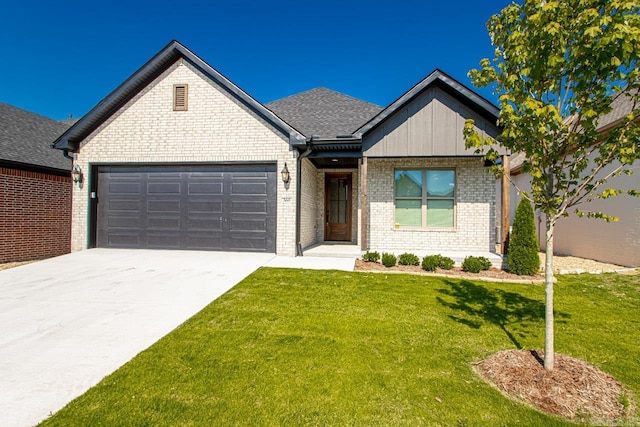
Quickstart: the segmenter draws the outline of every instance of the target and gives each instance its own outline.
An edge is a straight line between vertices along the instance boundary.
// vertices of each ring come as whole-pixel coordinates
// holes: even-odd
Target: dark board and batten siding
[[[363,137],[363,155],[369,157],[418,157],[441,156],[472,156],[475,152],[466,149],[463,137],[463,130],[466,119],[470,118],[475,120],[476,127],[486,136],[496,137],[499,131],[495,124],[490,122],[454,97],[438,87],[432,86],[425,90],[414,99],[387,119],[379,126]]]
[[[276,224],[276,165],[252,165],[208,165],[186,166],[176,165],[154,166],[98,166],[96,241],[97,247],[168,249],[220,250],[241,251],[275,252]]]

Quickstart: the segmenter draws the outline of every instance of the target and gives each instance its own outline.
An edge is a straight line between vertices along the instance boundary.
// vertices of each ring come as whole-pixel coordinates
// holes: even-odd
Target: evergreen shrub
[[[519,203],[517,207],[509,241],[507,250],[508,258],[508,270],[513,273],[519,275],[534,275],[540,270],[539,246],[535,226],[534,213],[531,205],[529,201],[523,198]]]
[[[425,256],[422,260],[422,268],[427,271],[436,271],[437,268],[441,268],[446,270],[450,270],[454,265],[453,259],[437,254],[439,255],[431,255]]]
[[[479,273],[480,271],[489,270],[492,266],[491,262],[488,258],[484,257],[467,256],[464,260],[462,264],[462,270],[468,272],[475,273]]]
[[[386,267],[392,267],[396,265],[396,263],[397,259],[395,255],[388,253],[383,253],[382,256],[382,264]]]
[[[363,260],[367,262],[376,262],[380,260],[380,255],[379,253],[374,251],[374,252],[367,251],[362,257]]]
[[[398,258],[398,264],[401,265],[419,265],[420,261],[419,257],[414,254],[410,253],[402,253]]]

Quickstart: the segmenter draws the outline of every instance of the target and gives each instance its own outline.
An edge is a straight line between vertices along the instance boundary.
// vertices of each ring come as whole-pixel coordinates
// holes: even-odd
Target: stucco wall
[[[445,251],[495,251],[495,178],[486,172],[481,158],[424,158],[384,159],[368,158],[368,200],[369,206],[368,215],[369,229],[367,246],[370,250],[383,251],[412,251],[418,253]],[[456,174],[455,227],[450,229],[423,229],[395,228],[394,175],[395,168],[455,168]]]
[[[283,255],[295,255],[295,218],[296,160],[285,136],[259,117],[248,108],[185,61],[178,61],[157,78],[82,142],[76,161],[88,178],[92,163],[211,163],[267,161],[276,163],[279,172],[286,162],[291,175],[291,183],[287,186],[278,178],[277,199],[277,253]],[[91,185],[87,181],[81,189],[74,185],[73,199],[72,246],[73,251],[85,249],[88,244],[89,193]],[[188,84],[188,111],[173,111],[173,84]]]
[[[71,176],[61,176],[12,168],[0,167],[0,262],[22,261],[46,258],[70,253],[70,232],[71,226],[69,215],[71,208]]]
[[[570,255],[627,266],[640,266],[640,198],[624,195],[603,200],[597,200],[577,206],[583,211],[600,211],[612,216],[617,216],[620,221],[608,223],[602,219],[579,218],[574,213],[574,209],[569,210],[570,216],[559,220],[556,224],[554,236],[554,252],[558,254]],[[634,165],[634,174],[630,176],[624,175],[610,179],[607,188],[630,189],[640,189],[640,165]],[[526,174],[521,174],[512,178],[518,187],[525,191],[530,191],[530,176]],[[538,231],[541,249],[546,249],[544,216],[536,215],[536,223],[542,229]],[[511,225],[516,207],[521,197],[512,186],[511,203]],[[613,167],[609,167],[602,173],[608,173]]]

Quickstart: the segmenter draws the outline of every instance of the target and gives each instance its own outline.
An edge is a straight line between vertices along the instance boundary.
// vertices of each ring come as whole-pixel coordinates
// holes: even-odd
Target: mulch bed
[[[555,369],[549,373],[542,365],[544,351],[506,350],[494,354],[475,364],[476,372],[510,398],[526,402],[545,412],[555,414],[573,421],[585,421],[608,424],[622,419],[630,415],[635,409],[630,395],[614,378],[581,360],[555,353]],[[620,402],[627,402],[626,407]]]
[[[478,273],[471,273],[463,271],[460,267],[455,267],[450,270],[446,270],[438,268],[435,272],[428,272],[422,269],[421,266],[410,266],[398,265],[388,268],[378,262],[368,262],[358,259],[355,264],[355,271],[375,271],[398,272],[416,274],[434,274],[462,278],[475,279],[479,278],[488,279],[514,281],[527,281],[544,282],[544,275],[528,276],[521,276],[509,273],[503,270],[492,268],[486,271],[482,271]]]

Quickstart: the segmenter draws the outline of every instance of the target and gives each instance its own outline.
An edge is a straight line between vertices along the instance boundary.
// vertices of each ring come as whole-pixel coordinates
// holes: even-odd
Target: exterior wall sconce
[[[288,184],[290,181],[290,173],[287,166],[286,161],[284,165],[284,166],[280,173],[281,173],[282,180],[284,184]]]
[[[73,169],[71,174],[72,174],[73,183],[80,184],[83,182],[83,174],[81,168],[76,164]]]

